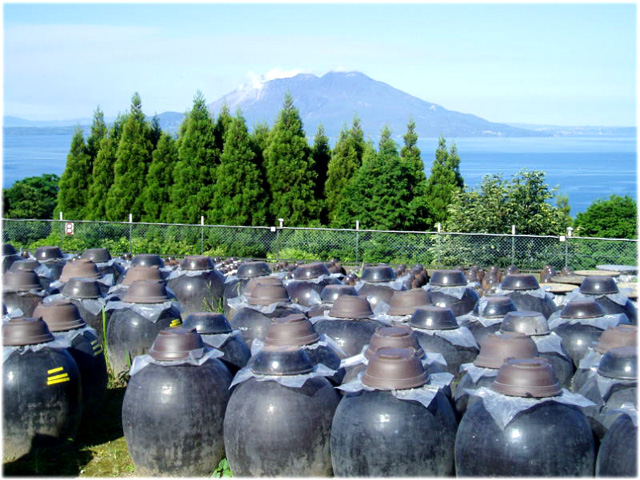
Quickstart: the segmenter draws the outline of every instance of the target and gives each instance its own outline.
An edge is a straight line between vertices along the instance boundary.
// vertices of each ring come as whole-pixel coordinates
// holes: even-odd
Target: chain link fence
[[[248,257],[275,260],[328,260],[336,257],[344,263],[373,262],[404,263],[409,264],[420,263],[436,268],[473,265],[505,267],[512,264],[523,270],[537,270],[548,264],[560,268],[568,265],[575,269],[590,269],[602,264],[637,265],[637,240],[547,236],[451,233],[447,232],[418,232],[345,229],[277,227],[251,227],[207,225],[85,221],[2,219],[3,241],[23,249],[32,250],[39,246],[56,245],[69,252],[80,252],[88,248],[107,248],[113,254],[134,253],[155,253],[165,256],[176,256],[200,254],[222,257]]]

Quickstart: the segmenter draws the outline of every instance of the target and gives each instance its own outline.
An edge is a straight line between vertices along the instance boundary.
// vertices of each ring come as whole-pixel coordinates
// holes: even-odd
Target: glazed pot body
[[[625,305],[621,305],[605,297],[594,297],[593,298],[602,308],[606,314],[617,314],[622,313],[626,314],[629,320],[632,325],[637,325],[637,310],[635,306],[632,301],[628,299]]]
[[[334,474],[343,477],[396,477],[409,476],[432,477],[453,475],[453,448],[457,423],[451,404],[442,393],[438,392],[428,408],[415,401],[398,400],[389,391],[362,391],[348,394],[342,399],[334,417],[331,433],[331,452]]]
[[[323,364],[337,372],[332,377],[325,377],[334,385],[339,385],[345,381],[345,368],[340,368],[340,358],[334,350],[327,346],[322,345],[315,348],[305,348],[305,350],[311,359],[311,360],[314,365],[319,364]]]
[[[369,300],[372,310],[381,302],[389,304],[394,293],[397,291],[388,286],[371,283],[365,283],[358,292],[359,297],[367,298]],[[404,285],[400,291],[408,290]]]
[[[540,352],[539,356],[548,360],[552,367],[555,376],[562,387],[568,389],[570,388],[575,369],[574,365],[570,357],[566,357],[554,352]]]
[[[447,340],[436,335],[430,335],[414,329],[414,333],[416,336],[420,345],[425,352],[440,353],[445,359],[447,363],[445,371],[452,374],[459,379],[462,375],[459,369],[461,364],[473,362],[480,351],[475,348],[458,346],[451,343]]]
[[[114,284],[117,283],[120,278],[124,273],[124,268],[119,264],[114,262],[112,265],[96,265],[101,275],[104,277],[105,275],[112,274],[114,279]]]
[[[107,347],[109,363],[115,375],[129,370],[128,357],[133,361],[136,356],[145,354],[149,350],[160,331],[170,327],[175,320],[181,320],[180,312],[173,306],[164,310],[156,322],[152,322],[129,308],[113,310],[107,327]]]
[[[81,420],[82,410],[80,373],[75,362],[67,350],[46,348],[35,351],[28,351],[21,354],[13,352],[3,364],[3,455],[5,459],[18,458],[38,448],[64,443],[70,437],[75,437]]]
[[[542,313],[547,320],[558,308],[552,299],[547,296],[543,298],[536,297],[529,294],[524,291],[510,291],[504,295],[512,299],[517,308],[518,311],[533,311]]]
[[[98,335],[99,340],[104,346],[104,333],[102,311],[95,314],[91,313],[87,308],[85,301],[82,299],[64,297],[78,308],[80,315],[87,325],[94,329]],[[108,326],[108,324],[111,313],[110,311],[105,311],[105,321]]]
[[[440,291],[428,290],[432,303],[435,305],[451,309],[456,317],[472,312],[475,305],[479,299],[479,295],[473,288],[467,287],[462,298],[459,299],[453,296]]]
[[[228,389],[233,376],[218,359],[210,359],[201,366],[186,365],[165,366],[150,364],[134,375],[127,386],[122,409],[122,419],[125,438],[138,476],[210,476],[224,456],[223,421],[230,394]]]
[[[501,327],[501,323],[497,323],[493,325],[484,327],[480,322],[475,321],[473,322],[468,322],[464,324],[472,333],[478,345],[481,345],[487,335],[492,334],[499,332]]]
[[[224,313],[227,319],[231,319],[235,313],[235,310],[231,308],[228,304],[228,300],[239,296],[244,294],[247,285],[250,279],[243,279],[237,278],[232,281],[224,284],[223,295],[223,305]]]
[[[611,426],[602,440],[598,453],[596,464],[596,476],[601,477],[637,477],[637,455],[633,454],[637,449],[637,429],[628,415],[620,415]]]
[[[17,261],[22,260],[21,256],[17,254],[13,254],[11,255],[7,255],[2,257],[2,272],[5,273],[9,270],[12,264]]]
[[[169,280],[167,286],[173,290],[177,299],[182,307],[182,311],[185,315],[192,312],[199,312],[216,307],[218,302],[222,299],[224,288],[224,276],[216,270],[202,272],[199,276],[189,276],[185,275]]]
[[[218,349],[225,354],[220,359],[233,375],[247,364],[251,356],[251,351],[242,338],[237,336],[231,336]],[[204,343],[210,343],[206,340],[211,340],[219,335],[212,335],[202,334],[201,336]]]
[[[593,346],[598,340],[603,330],[592,325],[580,324],[577,323],[573,324],[565,323],[554,328],[553,331],[562,338],[562,344],[565,349],[573,361],[575,368],[579,365],[580,361],[586,354],[588,348]]]
[[[254,377],[236,387],[232,393],[224,420],[225,451],[234,476],[331,476],[330,436],[331,424],[340,396],[328,380],[319,376],[306,381],[301,388],[289,388],[272,381],[257,381]]]
[[[28,317],[31,317],[38,304],[41,303],[44,297],[30,293],[4,292],[2,300],[7,309],[8,313],[10,313],[18,309],[22,310],[23,314]]]
[[[605,396],[603,397],[597,385],[597,380],[600,375],[596,374],[589,378],[579,393],[593,402],[599,407],[598,411],[589,410],[588,418],[594,433],[598,438],[602,439],[606,433],[608,429],[620,414],[610,413],[614,410],[618,409],[625,403],[637,405],[637,382],[631,381],[623,382],[612,386]]]
[[[319,320],[314,325],[315,330],[319,335],[324,334],[332,338],[345,353],[345,357],[350,357],[360,353],[365,345],[369,344],[371,338],[377,328],[384,325],[376,320],[364,319],[333,319],[331,320]]]
[[[245,307],[238,310],[233,318],[229,319],[229,323],[234,330],[240,330],[245,343],[250,347],[254,339],[257,338],[263,341],[266,339],[268,328],[271,323],[271,319],[282,317],[293,314],[299,313],[298,309],[284,306],[279,306],[271,313],[263,313],[250,307]]]
[[[342,283],[335,278],[327,278],[317,283],[301,280],[295,280],[290,282],[286,285],[286,289],[292,302],[305,306],[312,306],[311,299],[316,296],[311,292],[315,292],[319,296],[326,285],[338,285]]]
[[[455,448],[456,476],[560,477],[593,476],[595,461],[595,449],[593,437],[588,422],[582,413],[572,407],[554,402],[548,400],[518,414],[502,431],[480,401],[470,406],[460,423],[456,437]]]
[[[98,413],[105,396],[107,388],[108,380],[106,361],[102,345],[98,337],[86,329],[82,334],[76,335],[71,342],[71,347],[67,349],[77,364],[80,373],[82,388],[83,418],[89,418]]]
[[[461,419],[469,408],[476,403],[482,401],[477,397],[464,392],[465,389],[474,390],[483,387],[490,387],[495,380],[497,376],[483,376],[474,383],[470,375],[465,372],[460,379],[454,391],[454,406],[458,419]]]

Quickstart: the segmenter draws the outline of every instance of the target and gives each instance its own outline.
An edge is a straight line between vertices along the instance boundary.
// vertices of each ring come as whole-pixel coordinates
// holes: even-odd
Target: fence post
[[[514,265],[515,265],[515,244],[516,226],[514,225],[512,225],[512,260],[511,264]]]
[[[567,240],[565,244],[565,268],[569,267],[568,266],[569,246],[569,239],[572,235],[573,229],[572,227],[567,227]]]
[[[204,253],[204,216],[201,216],[201,255],[205,254]]]
[[[60,228],[60,248],[62,249],[65,232],[65,227],[63,221],[63,211],[59,212]]]
[[[284,220],[283,218],[278,218],[279,224],[279,228],[276,232],[277,238],[276,237],[277,247],[277,256],[280,261],[281,259],[281,235],[280,230],[284,229],[283,228],[283,224]]]
[[[129,217],[129,243],[130,249],[129,253],[133,255],[132,248],[132,215],[130,212]]]
[[[359,225],[359,220],[356,220],[356,242],[355,247],[356,245],[355,252],[355,260],[357,264],[359,260],[359,229],[360,223]]]
[[[440,267],[441,257],[441,234],[440,236],[441,228],[441,223],[439,222],[436,224],[438,236],[437,237],[437,244],[436,253],[437,251],[436,258],[436,264],[438,268]]]

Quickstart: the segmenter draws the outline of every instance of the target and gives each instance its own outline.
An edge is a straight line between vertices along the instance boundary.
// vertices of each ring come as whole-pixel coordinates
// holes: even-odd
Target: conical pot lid
[[[329,275],[330,273],[328,269],[324,263],[320,262],[314,262],[316,263],[307,264],[298,266],[293,272],[293,278],[297,280],[306,280],[310,279],[317,278],[323,275]]]
[[[46,323],[40,318],[20,317],[11,319],[2,326],[3,342],[3,346],[22,346],[38,344],[53,341],[54,337],[49,330]]]
[[[191,271],[210,270],[216,268],[211,258],[207,256],[201,255],[197,255],[195,256],[188,256],[184,258],[179,267],[183,270]]]
[[[604,316],[605,313],[601,306],[596,302],[591,300],[575,300],[566,304],[559,315],[563,318],[575,319],[588,318],[596,318]]]
[[[357,292],[353,286],[338,284],[340,285],[335,285],[326,285],[323,289],[320,295],[322,302],[330,303],[334,303],[338,296],[342,295],[346,295],[357,296]]]
[[[41,287],[39,279],[36,273],[33,271],[27,270],[29,271],[23,271],[15,272],[9,271],[3,274],[3,292],[27,292],[32,289],[40,289]]]
[[[171,299],[164,284],[159,282],[143,280],[139,280],[132,283],[122,298],[122,301],[130,303],[150,304],[155,303],[162,303]]]
[[[463,272],[459,270],[435,270],[431,276],[430,283],[431,285],[436,286],[448,287],[455,286],[467,286],[467,280]]]
[[[271,375],[275,376],[296,375],[306,374],[313,370],[313,364],[311,359],[305,350],[299,347],[267,345],[256,354],[255,359],[251,367],[253,372],[260,375]]]
[[[595,347],[596,351],[603,354],[613,348],[626,347],[637,347],[637,340],[638,326],[622,324],[621,325],[610,327],[603,331],[599,338],[598,342]]]
[[[244,262],[239,266],[236,274],[239,278],[244,279],[266,276],[271,274],[271,270],[266,262],[258,261],[252,261],[250,262]]]
[[[35,309],[33,313],[33,318],[42,318],[45,322],[51,332],[61,332],[84,327],[86,324],[82,318],[76,305],[67,300],[61,299],[48,304],[39,304]]]
[[[182,360],[188,358],[190,351],[203,348],[204,344],[200,335],[196,332],[195,328],[188,329],[180,327],[163,329],[157,336],[148,354],[156,360],[163,361],[173,361]]]
[[[423,358],[426,354],[420,345],[416,336],[408,325],[398,325],[389,327],[377,327],[372,336],[368,347],[364,354],[367,359],[371,359],[381,348],[413,348],[419,358]]]
[[[35,256],[38,261],[43,262],[49,261],[51,260],[60,259],[64,258],[63,254],[60,248],[56,246],[44,246],[42,247],[37,247],[36,249]]]
[[[266,345],[292,346],[300,346],[312,344],[320,340],[320,337],[309,320],[302,314],[294,314],[272,319],[270,326],[268,328],[267,336],[265,342]]]
[[[604,354],[598,366],[597,373],[605,377],[623,380],[637,380],[637,348],[633,347],[618,347],[610,350]]]
[[[104,263],[109,262],[112,258],[108,250],[104,248],[93,248],[91,249],[86,249],[82,254],[81,258],[90,260],[96,263]]]
[[[490,388],[495,391],[504,395],[522,397],[542,398],[556,396],[562,394],[562,388],[555,376],[551,364],[544,358],[537,357],[529,359],[507,359],[504,364],[500,367],[496,380],[491,384]]]
[[[547,335],[551,333],[548,324],[547,320],[542,313],[531,311],[517,311],[513,312],[509,312],[504,318],[501,324],[501,332],[511,332],[522,333],[528,336],[532,336]]]
[[[501,284],[501,288],[504,290],[536,290],[540,288],[539,284],[537,280],[534,275],[526,274],[509,274],[504,277]]]
[[[164,266],[164,262],[160,256],[156,254],[138,254],[133,257],[132,262],[131,261],[132,266],[153,266],[162,267]]]
[[[373,314],[369,301],[365,298],[348,295],[340,295],[335,301],[329,313],[329,316],[340,318],[359,319],[372,318]]]
[[[421,362],[414,349],[383,348],[379,350],[370,358],[362,379],[362,383],[368,386],[381,390],[392,390],[416,388],[425,385],[429,378],[428,374]]]
[[[207,335],[227,334],[232,332],[232,329],[226,317],[222,313],[206,312],[192,312],[187,315],[183,322],[182,327],[188,329],[195,328],[198,333],[202,335],[209,334]]]
[[[100,288],[97,281],[89,278],[73,277],[65,284],[61,292],[63,296],[67,298],[88,299],[94,299],[102,296]]]
[[[157,265],[153,266],[133,266],[128,269],[123,280],[122,284],[126,286],[130,286],[134,282],[138,280],[163,281],[162,275]]]
[[[63,268],[60,277],[60,281],[66,282],[75,277],[79,277],[97,279],[102,276],[94,262],[83,258],[66,263]]]
[[[396,291],[391,298],[388,311],[388,315],[396,316],[409,315],[413,314],[418,309],[432,304],[428,292],[420,288],[403,291]]]
[[[473,312],[476,316],[480,316],[484,318],[501,318],[505,316],[510,312],[516,311],[517,307],[511,298],[506,296],[485,296],[486,303],[481,313],[479,308],[481,301],[476,302]]]
[[[388,282],[392,281],[396,279],[396,275],[394,271],[390,266],[386,265],[380,265],[376,266],[372,266],[364,268],[361,278],[362,281],[370,283],[379,283]]]
[[[286,289],[283,285],[263,283],[258,283],[253,289],[251,295],[247,296],[247,302],[252,305],[259,305],[266,306],[275,303],[290,303],[290,299]]]
[[[12,263],[11,267],[9,269],[10,272],[15,272],[34,271],[40,266],[40,262],[34,259],[25,259],[23,260],[18,260]]]
[[[482,342],[479,354],[474,361],[474,365],[480,367],[497,369],[509,358],[533,358],[539,355],[535,342],[529,337],[521,333],[507,332],[498,335],[492,333],[485,336]]]
[[[591,295],[602,295],[619,293],[618,287],[614,279],[609,276],[601,276],[587,276],[582,282],[580,289],[580,293]]]
[[[460,328],[452,310],[449,308],[432,305],[419,308],[414,312],[410,320],[409,325],[416,328],[431,330],[448,330]]]
[[[249,279],[245,287],[244,295],[248,298],[252,295],[253,291],[258,284],[274,285],[283,286],[283,283],[281,278],[273,276],[264,276],[260,277],[254,277]]]

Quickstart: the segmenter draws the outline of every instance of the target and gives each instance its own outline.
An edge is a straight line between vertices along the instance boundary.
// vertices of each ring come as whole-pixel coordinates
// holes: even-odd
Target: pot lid
[[[619,292],[618,286],[613,278],[609,276],[599,275],[595,275],[593,276],[587,276],[582,282],[580,286],[580,292],[584,294],[595,295],[614,294]]]
[[[273,276],[264,276],[260,277],[254,277],[249,279],[245,287],[244,294],[248,299],[251,296],[254,289],[258,284],[276,285],[283,286],[283,283],[281,278]]]
[[[621,325],[610,327],[603,331],[599,338],[598,342],[595,347],[596,351],[603,354],[610,350],[610,349],[622,347],[637,347],[637,340],[638,326],[622,324]]]
[[[504,364],[500,367],[497,377],[490,387],[493,390],[504,395],[522,397],[542,398],[560,395],[562,392],[562,388],[555,376],[551,365],[545,358],[538,357],[529,359],[507,359]]]
[[[40,266],[40,262],[34,259],[26,259],[22,260],[18,260],[13,263],[9,269],[10,272],[16,272],[33,271]]]
[[[392,316],[405,315],[410,315],[414,313],[417,308],[421,308],[432,304],[428,292],[420,288],[410,289],[412,290],[400,291],[396,291],[391,298],[387,314]]]
[[[357,292],[353,286],[340,284],[335,285],[331,284],[324,287],[320,295],[322,302],[330,303],[334,303],[337,298],[341,295],[346,295],[357,296]]]
[[[419,358],[423,358],[426,354],[420,345],[416,336],[408,325],[398,325],[389,327],[377,327],[372,336],[367,349],[364,354],[367,359],[371,359],[376,352],[383,348],[413,348]]]
[[[506,296],[485,296],[486,303],[481,313],[479,310],[479,306],[481,302],[480,300],[475,304],[473,312],[476,316],[480,316],[484,318],[502,318],[510,312],[516,311],[517,307],[511,298]]]
[[[311,279],[319,277],[323,275],[329,275],[330,273],[328,269],[324,263],[320,262],[315,262],[310,264],[301,265],[295,268],[293,272],[293,278],[297,280],[304,280]]]
[[[155,266],[133,266],[128,269],[123,280],[122,284],[127,286],[138,280],[163,281],[161,273],[158,266],[154,265]]]
[[[637,380],[637,348],[633,347],[619,347],[612,349],[605,353],[600,361],[597,372],[604,377],[626,380]]]
[[[540,288],[539,284],[537,280],[534,275],[526,274],[510,274],[505,276],[502,280],[501,287],[504,290],[535,290]]]
[[[17,252],[13,246],[9,243],[3,243],[3,251],[2,255],[4,256],[15,255],[17,254]]]
[[[261,305],[266,306],[275,303],[290,303],[290,298],[285,287],[281,284],[258,283],[253,289],[250,295],[247,296],[247,303],[254,305]]]
[[[65,282],[74,277],[79,277],[97,279],[101,277],[101,275],[97,267],[93,261],[80,258],[65,264],[60,275],[60,281]]]
[[[35,256],[38,261],[43,262],[45,261],[64,258],[63,254],[60,248],[56,246],[45,246],[43,247],[37,247],[36,249]]]
[[[533,311],[517,311],[513,312],[509,312],[504,318],[501,324],[501,332],[511,332],[522,333],[528,336],[547,335],[551,332],[550,331],[547,320],[542,313]]]
[[[44,343],[54,340],[54,337],[49,330],[46,323],[40,318],[23,317],[19,317],[10,320],[2,326],[3,346],[23,346]]]
[[[138,254],[133,257],[132,262],[132,266],[155,266],[160,267],[164,266],[164,262],[160,256],[156,254]]]
[[[345,295],[340,295],[335,301],[329,313],[330,316],[339,318],[360,319],[369,318],[374,315],[369,302],[366,298],[357,296]]]
[[[251,368],[254,373],[261,375],[273,375],[278,376],[307,374],[313,370],[313,365],[311,359],[305,350],[299,347],[267,345],[260,350],[256,355]]]
[[[270,275],[272,273],[271,270],[266,262],[258,261],[252,261],[248,262],[244,262],[238,267],[236,275],[241,279],[245,279],[264,276]]]
[[[566,304],[559,315],[563,318],[575,319],[588,318],[595,318],[604,316],[605,313],[601,306],[596,302],[591,300],[574,300]]]
[[[41,287],[39,279],[36,273],[30,269],[26,271],[19,271],[15,272],[9,271],[3,274],[3,292],[25,292],[34,289],[40,289]]]
[[[181,270],[194,271],[207,270],[214,269],[215,265],[210,257],[202,255],[197,255],[195,256],[186,256],[181,263],[180,266]]]
[[[265,345],[294,346],[308,345],[319,341],[320,337],[309,320],[302,314],[294,314],[286,316],[272,319],[270,326],[268,328],[267,336],[265,341]]]
[[[480,351],[473,363],[479,367],[498,369],[508,358],[533,358],[539,355],[536,345],[532,339],[524,334],[512,332],[507,332],[498,335],[493,333],[486,335],[481,343]]]
[[[96,263],[104,263],[113,260],[108,250],[104,248],[93,248],[91,249],[86,249],[82,254],[81,258],[90,260]]]
[[[467,286],[467,280],[463,272],[459,270],[436,270],[431,274],[430,284],[434,286],[442,286],[446,287],[455,286]]]
[[[86,326],[76,305],[65,299],[60,299],[48,304],[41,303],[37,305],[33,313],[33,318],[42,318],[45,322],[51,332],[60,332],[80,328]]]
[[[459,328],[459,325],[452,310],[449,308],[432,305],[416,309],[411,318],[408,324],[412,327],[431,330],[449,330]]]
[[[172,361],[187,359],[190,351],[205,347],[201,337],[194,328],[173,327],[160,331],[149,351],[149,355],[156,360],[163,361]]]
[[[88,299],[93,299],[101,297],[101,291],[98,282],[92,278],[73,277],[65,284],[61,292],[63,296],[67,298]]]
[[[427,383],[429,376],[416,352],[412,349],[383,348],[379,350],[370,358],[362,379],[362,383],[371,387],[382,390],[387,390],[408,389],[422,386]]]
[[[183,328],[195,328],[198,333],[202,335],[208,334],[209,335],[232,333],[232,329],[225,315],[220,313],[208,312],[192,312],[187,315],[182,324]]]
[[[365,282],[372,283],[377,283],[388,282],[392,281],[396,279],[396,274],[390,266],[386,265],[380,265],[376,266],[372,266],[364,268],[361,276],[361,280]]]
[[[160,282],[144,280],[137,280],[131,284],[122,298],[122,301],[130,303],[139,303],[143,304],[158,303],[163,303],[171,299],[164,284]]]

